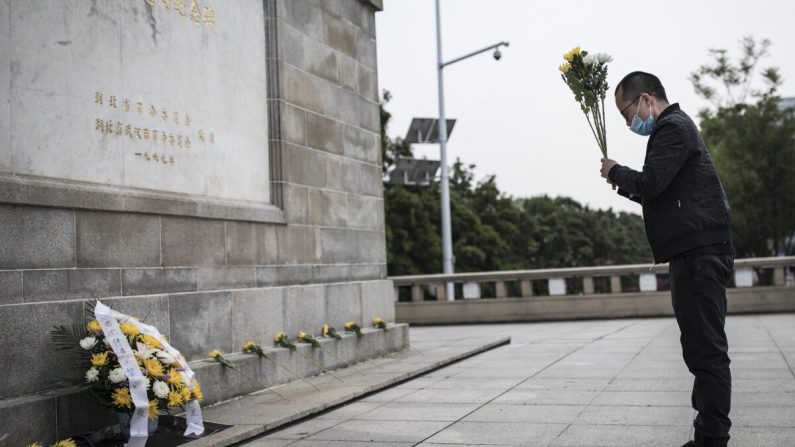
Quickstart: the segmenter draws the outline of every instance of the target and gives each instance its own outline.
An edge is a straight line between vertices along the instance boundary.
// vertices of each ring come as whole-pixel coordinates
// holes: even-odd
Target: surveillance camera
[[[494,59],[498,61],[501,59],[501,53],[499,49],[496,49],[493,54]]]

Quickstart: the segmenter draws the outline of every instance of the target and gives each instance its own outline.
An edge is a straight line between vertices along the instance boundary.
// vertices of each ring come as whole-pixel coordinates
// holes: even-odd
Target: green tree
[[[648,262],[650,258],[643,231],[642,219],[637,214],[615,213],[611,210],[592,210],[569,198],[536,197],[528,199],[515,199],[499,190],[495,176],[489,176],[479,182],[475,182],[474,167],[457,160],[450,169],[450,191],[453,243],[456,272],[466,272]],[[440,201],[439,186],[436,182],[427,187],[384,184],[385,217],[389,275],[441,273]],[[390,98],[385,92],[381,105],[382,154],[385,173],[398,157],[412,157],[411,147],[400,139],[390,139],[385,134],[391,115],[383,108]]]
[[[702,134],[710,150],[732,207],[733,235],[738,257],[770,256],[783,249],[787,254],[793,251],[792,237],[795,233],[795,115],[792,110],[782,108],[778,90],[783,83],[777,68],[758,69],[759,61],[768,54],[770,43],[766,38],[759,44],[751,37],[741,39],[742,55],[733,63],[725,49],[710,49],[712,61],[691,74],[691,80],[697,93],[713,103],[713,108],[700,111]],[[763,87],[755,87],[755,75],[760,75]]]

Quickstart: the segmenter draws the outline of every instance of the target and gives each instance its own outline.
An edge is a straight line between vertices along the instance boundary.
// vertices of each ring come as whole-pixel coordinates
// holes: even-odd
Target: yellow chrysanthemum
[[[275,343],[279,343],[281,341],[285,334],[282,332],[278,332],[274,337],[274,341]]]
[[[580,54],[580,47],[578,46],[563,55],[563,57],[566,61],[571,62],[573,61],[575,56]]]
[[[346,322],[344,325],[345,328],[347,329],[351,329],[353,328],[355,323],[353,322]]]
[[[174,368],[171,368],[168,373],[169,377],[167,380],[168,383],[172,385],[180,385],[184,383],[183,380],[181,373]]]
[[[193,396],[196,400],[201,401],[203,400],[203,394],[199,383],[198,380],[194,379],[194,385],[192,391]]]
[[[176,407],[182,404],[183,402],[182,394],[178,392],[172,391],[168,393],[168,406],[171,407]]]
[[[324,336],[328,336],[329,332],[329,326],[326,324],[324,324],[322,328],[322,335]]]
[[[132,408],[132,398],[128,387],[122,387],[114,390],[111,395],[113,403],[116,407],[123,408]]]
[[[306,335],[306,333],[302,331],[298,333],[298,339],[299,341],[303,341],[305,339]]]
[[[248,351],[253,350],[256,345],[257,344],[253,341],[250,341],[246,343],[242,348],[244,351]]]
[[[141,337],[142,341],[150,348],[160,349],[164,349],[162,344],[158,339],[152,336],[147,334],[143,334]]]
[[[221,354],[219,350],[215,349],[211,351],[210,350],[209,355],[208,353],[209,357],[214,358],[218,357]]]
[[[158,404],[158,400],[154,399],[149,401],[148,416],[147,416],[149,420],[154,420],[158,418],[159,411]]]
[[[158,378],[164,374],[163,365],[157,360],[153,358],[143,359],[144,367],[151,376]]]
[[[130,322],[125,322],[120,324],[120,329],[124,335],[129,336],[136,336],[141,333],[139,328],[134,324]]]
[[[568,63],[566,63],[559,66],[559,70],[563,73],[567,73],[571,68],[571,65]]]
[[[42,447],[42,445],[37,442],[33,442],[33,443],[26,445],[26,447]]]
[[[50,447],[77,447],[77,446],[76,442],[72,439],[68,438],[63,440],[58,441]]]
[[[108,364],[108,352],[102,352],[100,353],[92,354],[91,362],[92,366],[97,367],[99,367],[104,366]]]
[[[91,320],[87,325],[87,330],[95,334],[99,334],[102,333],[102,328],[100,324],[97,320]]]
[[[191,390],[184,386],[183,386],[178,389],[178,391],[181,395],[183,402],[187,402],[191,400]]]
[[[375,325],[381,324],[384,321],[379,317],[375,317],[372,319],[372,323]]]

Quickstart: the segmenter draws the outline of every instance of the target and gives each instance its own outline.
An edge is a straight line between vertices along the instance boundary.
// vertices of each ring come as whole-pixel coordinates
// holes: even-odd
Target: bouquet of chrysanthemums
[[[132,414],[135,407],[127,373],[120,363],[119,356],[112,348],[111,343],[127,343],[134,357],[133,367],[137,366],[143,376],[149,402],[147,417],[156,420],[159,414],[180,408],[194,400],[201,401],[203,397],[199,382],[185,366],[185,358],[167,344],[165,337],[157,332],[144,333],[141,328],[146,326],[131,317],[116,317],[121,334],[112,340],[108,339],[102,326],[94,316],[92,307],[87,325],[56,326],[52,331],[52,336],[58,350],[69,352],[74,363],[68,366],[67,374],[77,368],[81,374],[79,378],[64,377],[66,383],[81,384],[89,389],[102,404],[110,407],[117,412]]]
[[[582,111],[585,115],[591,129],[604,158],[607,158],[607,149],[605,123],[605,115],[604,100],[608,89],[607,76],[607,64],[612,61],[611,56],[605,53],[590,54],[579,47],[576,47],[563,55],[565,63],[559,66],[563,81],[567,84],[575,96],[575,100],[579,103]]]

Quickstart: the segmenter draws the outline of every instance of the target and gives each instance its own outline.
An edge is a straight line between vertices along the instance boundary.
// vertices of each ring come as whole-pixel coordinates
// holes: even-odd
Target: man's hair
[[[659,79],[652,74],[639,71],[635,71],[625,76],[617,85],[614,95],[618,95],[619,89],[621,92],[621,99],[624,101],[635,101],[641,94],[645,93],[668,102],[664,88]]]

